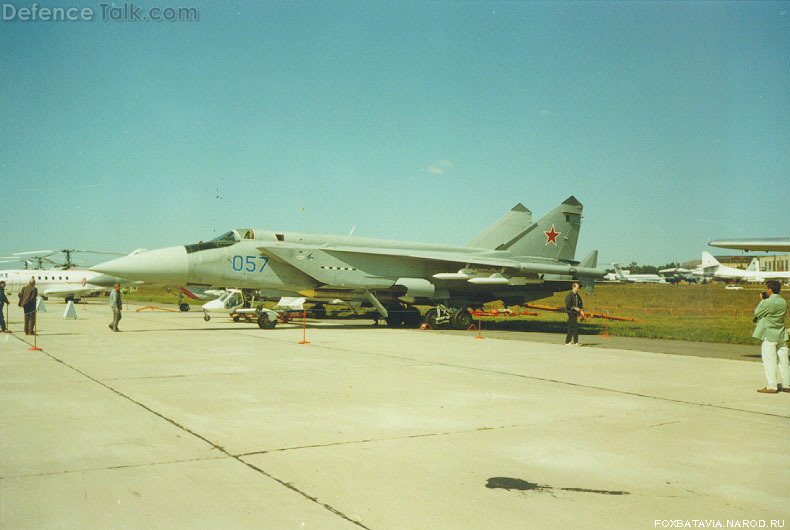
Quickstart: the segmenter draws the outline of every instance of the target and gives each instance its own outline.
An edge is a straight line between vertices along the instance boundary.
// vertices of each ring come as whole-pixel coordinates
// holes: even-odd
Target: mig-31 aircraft
[[[591,294],[595,279],[605,276],[605,271],[597,268],[597,250],[578,263],[574,258],[581,223],[582,205],[572,196],[533,224],[531,212],[520,203],[463,247],[343,236],[241,229],[232,230],[211,241],[141,252],[94,266],[93,270],[135,280],[161,284],[219,286],[257,290],[259,297],[301,296],[316,302],[337,300],[372,306],[390,326],[417,326],[423,319],[417,305],[431,306],[423,318],[434,327],[448,324],[457,329],[466,329],[474,322],[467,308],[479,308],[486,302],[501,300],[508,305],[515,305],[550,296],[557,291],[570,290],[572,280],[578,280]]]

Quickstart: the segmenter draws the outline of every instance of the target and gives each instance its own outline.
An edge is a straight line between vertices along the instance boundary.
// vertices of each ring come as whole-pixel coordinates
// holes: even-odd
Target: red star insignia
[[[545,233],[547,237],[546,246],[550,243],[553,243],[556,247],[557,245],[557,241],[556,243],[557,236],[561,234],[560,232],[556,232],[553,224],[550,231],[546,231],[543,233]]]

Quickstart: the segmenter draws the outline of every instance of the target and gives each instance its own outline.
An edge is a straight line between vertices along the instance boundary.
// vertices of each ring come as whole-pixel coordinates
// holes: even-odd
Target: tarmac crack
[[[652,425],[649,425],[648,428],[660,427],[663,426],[673,424],[681,423],[680,419],[676,421],[670,421]]]
[[[333,350],[405,361],[410,361],[430,366],[438,366],[472,371],[489,374],[506,376],[537,381],[559,384],[574,387],[618,394],[666,402],[698,406],[745,413],[786,419],[790,419],[790,415],[786,415],[768,412],[757,411],[711,403],[705,403],[650,395],[629,391],[584,384],[516,373],[488,369],[484,368],[419,359],[389,354],[340,348],[335,346]],[[322,347],[317,344],[313,347]]]
[[[228,452],[225,448],[172,419],[127,395],[115,388],[60,359],[42,349],[41,353],[77,373],[132,403],[181,430],[204,442],[227,457],[268,478],[278,483],[284,487],[312,502],[324,508],[335,515],[355,525],[369,530],[367,526],[353,519],[337,509],[289,483],[282,480],[251,463],[245,461],[241,458]]]
[[[459,431],[435,433],[426,433],[416,434],[398,437],[380,438],[375,438],[359,440],[353,440],[301,446],[279,448],[243,453],[236,455],[239,458],[262,455],[273,453],[319,448],[357,445],[362,444],[387,442],[423,438],[446,436],[452,436],[472,433],[476,432],[489,431],[526,427],[528,425],[510,425],[512,426],[482,427]]]
[[[5,480],[32,478],[51,476],[66,475],[76,473],[84,473],[106,471],[110,470],[129,469],[160,466],[176,464],[228,459],[230,456],[223,455],[219,456],[205,458],[183,459],[159,462],[152,462],[92,468],[64,470],[53,472],[4,476],[0,477],[0,481]]]

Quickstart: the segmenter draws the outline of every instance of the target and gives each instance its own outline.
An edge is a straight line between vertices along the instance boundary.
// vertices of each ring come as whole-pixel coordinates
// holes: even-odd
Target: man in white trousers
[[[778,364],[781,380],[781,391],[790,393],[790,367],[788,363],[787,330],[785,324],[785,320],[787,312],[787,303],[779,294],[782,285],[777,281],[767,281],[766,286],[766,292],[761,295],[762,299],[754,311],[754,318],[757,323],[753,336],[762,341],[762,358],[766,381],[766,386],[756,391],[762,393],[775,393],[779,392],[776,370]]]

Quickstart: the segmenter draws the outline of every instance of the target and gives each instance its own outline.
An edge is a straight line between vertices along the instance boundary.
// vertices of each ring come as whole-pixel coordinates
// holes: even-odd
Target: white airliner
[[[776,280],[783,280],[790,279],[790,272],[781,272],[759,271],[759,260],[755,257],[746,270],[739,269],[722,265],[722,264],[706,251],[702,251],[702,258],[701,271],[695,271],[694,274],[708,278],[715,278],[727,280],[743,280],[753,282],[759,282],[773,279]]]

